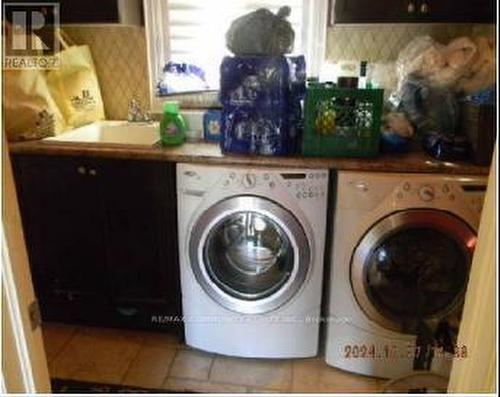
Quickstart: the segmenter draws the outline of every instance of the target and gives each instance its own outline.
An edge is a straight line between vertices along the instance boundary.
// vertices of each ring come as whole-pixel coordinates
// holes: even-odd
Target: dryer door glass
[[[189,252],[192,269],[197,281],[210,297],[226,308],[243,313],[264,313],[277,308],[293,297],[298,292],[305,280],[310,264],[310,255],[309,242],[301,225],[292,213],[272,201],[263,198],[251,196],[238,196],[220,202],[203,213],[193,227],[189,243]]]
[[[404,321],[408,318],[428,318],[441,312],[450,306],[460,294],[466,285],[469,265],[469,258],[456,241],[440,231],[428,228],[408,228],[396,232],[383,240],[368,257],[366,263],[366,287],[373,303],[380,311],[397,320]]]
[[[291,276],[294,265],[294,251],[289,238],[280,226],[270,218],[255,212],[248,211],[234,213],[221,220],[216,226],[211,229],[204,248],[204,261],[210,277],[214,283],[228,294],[246,300],[256,300],[264,298],[279,290]]]
[[[360,297],[364,308],[370,314],[376,313],[373,317],[384,325],[410,333],[414,332],[420,320],[439,319],[447,315],[458,307],[466,287],[475,236],[467,225],[457,218],[447,213],[429,210],[415,210],[416,212],[394,214],[392,220],[387,223],[387,218],[382,222],[393,227],[385,229],[378,226],[377,238],[372,232],[371,246],[362,262],[362,271],[356,284],[358,288],[356,295]],[[359,290],[359,280],[363,283],[362,291]],[[353,268],[353,275],[358,273]]]

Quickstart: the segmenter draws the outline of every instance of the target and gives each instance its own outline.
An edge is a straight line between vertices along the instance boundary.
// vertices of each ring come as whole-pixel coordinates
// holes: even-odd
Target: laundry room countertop
[[[40,141],[34,141],[10,143],[9,148],[11,154],[56,155],[99,157],[150,160],[221,165],[257,166],[303,168],[324,168],[342,170],[384,172],[439,173],[473,175],[487,175],[490,168],[463,162],[446,162],[435,160],[421,151],[395,155],[383,155],[373,158],[326,158],[297,156],[279,157],[240,155],[223,155],[218,144],[203,142],[188,142],[180,146],[167,148],[158,146],[149,146],[93,143]]]

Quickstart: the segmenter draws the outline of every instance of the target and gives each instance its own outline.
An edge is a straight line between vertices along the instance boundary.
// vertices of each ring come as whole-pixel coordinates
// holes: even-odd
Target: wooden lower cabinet
[[[83,324],[151,329],[180,329],[180,323],[166,320],[181,315],[180,281],[177,249],[177,236],[175,164],[154,161],[97,159],[82,157],[14,155],[12,159],[21,214],[35,287],[44,320]]]

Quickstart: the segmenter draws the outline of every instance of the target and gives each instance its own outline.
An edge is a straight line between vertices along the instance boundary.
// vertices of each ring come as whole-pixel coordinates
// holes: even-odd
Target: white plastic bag
[[[460,37],[453,40],[446,45],[438,43],[429,36],[420,36],[411,41],[405,49],[400,54],[396,63],[396,67],[398,76],[398,89],[400,89],[405,80],[411,75],[421,78],[427,81],[431,87],[447,89],[460,90],[461,86],[459,82],[473,73],[474,66],[477,65],[476,69],[481,69],[478,51],[478,45],[471,39],[467,37]],[[492,59],[492,57],[487,49],[482,51],[483,59]]]

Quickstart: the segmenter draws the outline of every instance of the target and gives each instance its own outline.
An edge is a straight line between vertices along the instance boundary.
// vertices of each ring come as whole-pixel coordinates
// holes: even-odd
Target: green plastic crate
[[[383,89],[356,89],[338,88],[331,84],[315,83],[308,86],[305,101],[305,126],[302,143],[302,153],[306,156],[339,157],[373,157],[379,153],[380,133],[383,99]]]

